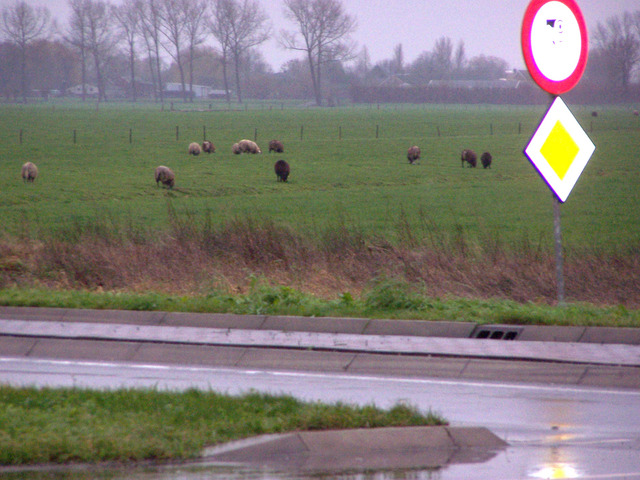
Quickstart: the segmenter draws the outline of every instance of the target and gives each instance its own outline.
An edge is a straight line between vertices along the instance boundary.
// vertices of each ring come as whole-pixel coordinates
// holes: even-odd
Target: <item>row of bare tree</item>
[[[225,92],[229,95],[228,65],[232,65],[235,73],[235,87],[238,101],[242,101],[240,74],[241,64],[249,50],[265,42],[271,35],[271,26],[267,15],[256,0],[124,0],[117,6],[106,0],[68,0],[72,12],[67,26],[57,33],[77,51],[81,64],[81,81],[84,99],[87,80],[87,66],[90,61],[99,92],[99,99],[106,99],[104,72],[105,66],[119,45],[124,45],[129,60],[131,85],[135,86],[137,58],[142,55],[146,57],[154,91],[163,102],[162,54],[168,54],[178,70],[185,100],[189,99],[193,88],[195,49],[212,36],[218,45],[222,60]],[[330,61],[343,60],[351,55],[352,45],[345,40],[355,28],[355,19],[346,14],[340,0],[284,0],[285,15],[297,25],[297,30],[280,32],[281,43],[286,48],[305,52],[308,61],[316,103],[322,104],[322,66]],[[50,11],[44,7],[33,7],[23,0],[18,0],[11,6],[3,9],[0,30],[8,41],[13,42],[20,52],[21,92],[25,102],[28,93],[26,68],[28,47],[35,41],[53,33]]]
[[[415,86],[426,84],[431,79],[499,79],[508,65],[503,59],[483,55],[466,60],[463,41],[456,46],[446,36],[437,40],[432,51],[425,51],[412,62],[405,62],[401,43],[395,47],[392,58],[371,65],[366,46],[357,54],[349,36],[356,28],[356,19],[345,12],[341,0],[283,0],[285,17],[297,27],[293,30],[274,33],[267,14],[256,0],[123,0],[116,6],[105,0],[67,0],[71,13],[66,25],[59,27],[47,8],[32,6],[24,0],[16,0],[14,4],[1,10],[0,33],[6,42],[0,44],[0,77],[19,76],[19,91],[25,103],[29,92],[28,62],[44,65],[43,56],[56,55],[55,62],[68,71],[77,64],[84,99],[89,78],[97,84],[99,100],[106,100],[105,72],[113,72],[116,58],[119,66],[127,64],[131,98],[135,101],[142,67],[156,99],[164,102],[166,76],[170,73],[180,81],[185,102],[192,99],[193,85],[204,62],[214,61],[221,66],[221,78],[228,101],[232,82],[238,101],[243,101],[243,88],[273,88],[276,76],[288,92],[308,94],[320,106],[326,93],[323,87],[328,80],[346,76],[341,66],[345,60],[355,60],[350,71],[352,83],[370,87],[379,85],[384,78],[391,76]],[[640,64],[640,11],[609,18],[592,29],[592,45],[585,80],[626,90]],[[291,61],[282,67],[280,75],[257,77],[253,84],[240,76],[252,65],[258,65],[257,47],[274,35],[284,48],[303,53],[303,59]],[[218,47],[215,53],[206,47],[208,38]],[[169,56],[172,67],[168,71],[161,60]],[[78,60],[71,59],[65,50],[71,50]],[[6,44],[11,44],[13,51],[6,53]]]

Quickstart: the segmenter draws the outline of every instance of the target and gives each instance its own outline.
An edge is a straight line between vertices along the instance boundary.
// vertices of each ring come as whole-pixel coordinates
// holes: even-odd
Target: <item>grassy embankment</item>
[[[97,109],[66,105],[2,106],[0,125],[0,215],[3,221],[0,243],[0,302],[7,304],[59,305],[67,300],[77,307],[128,308],[124,296],[137,308],[189,309],[199,311],[233,311],[452,319],[637,325],[640,297],[640,172],[637,168],[640,123],[626,108],[602,108],[597,118],[590,117],[591,108],[573,109],[598,148],[567,202],[562,206],[567,296],[572,308],[557,312],[547,306],[555,302],[551,193],[521,152],[543,113],[543,107],[410,107],[311,109],[170,112],[155,106],[107,105]],[[495,160],[491,170],[460,168],[460,149],[490,150]],[[265,153],[255,156],[230,154],[231,143],[256,136]],[[156,188],[152,170],[161,163],[176,171],[176,189]],[[203,126],[218,152],[191,158],[186,152],[187,143],[203,139]],[[20,164],[30,159],[40,166],[40,176],[34,185],[24,185],[19,177]],[[272,165],[278,157],[290,162],[292,171],[288,184],[277,183]],[[418,144],[424,155],[419,165],[409,165],[405,157],[408,146]],[[285,143],[284,155],[267,154],[266,144],[273,137]]]

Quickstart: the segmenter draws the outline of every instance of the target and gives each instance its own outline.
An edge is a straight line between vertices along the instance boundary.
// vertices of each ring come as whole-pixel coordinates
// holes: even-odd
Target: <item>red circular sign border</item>
[[[583,74],[586,67],[588,55],[588,41],[587,30],[583,15],[575,0],[532,0],[529,5],[525,13],[522,26],[521,37],[522,50],[526,66],[534,80],[542,89],[552,94],[559,95],[568,91],[576,86]],[[553,81],[544,76],[538,67],[533,56],[531,42],[531,32],[534,18],[542,6],[552,1],[556,1],[562,3],[570,9],[574,15],[580,28],[581,42],[581,51],[577,66],[571,75],[562,81]]]

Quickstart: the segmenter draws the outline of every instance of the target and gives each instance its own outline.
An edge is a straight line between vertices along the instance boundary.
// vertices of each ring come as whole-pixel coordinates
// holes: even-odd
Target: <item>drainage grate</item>
[[[470,336],[471,338],[505,340],[516,340],[522,331],[524,327],[517,327],[506,325],[482,325],[476,327]]]

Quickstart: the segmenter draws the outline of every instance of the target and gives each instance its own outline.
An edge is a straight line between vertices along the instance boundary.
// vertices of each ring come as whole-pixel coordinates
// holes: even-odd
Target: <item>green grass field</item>
[[[157,105],[59,105],[0,106],[0,216],[5,234],[43,235],[67,225],[90,223],[97,219],[154,229],[166,225],[168,201],[176,212],[198,217],[206,213],[215,223],[246,216],[269,219],[303,232],[314,232],[326,225],[341,224],[394,241],[399,240],[399,219],[411,226],[415,235],[426,235],[430,229],[463,231],[470,238],[483,238],[496,232],[508,243],[527,236],[552,245],[552,194],[522,152],[546,107],[422,106],[345,107],[336,109],[303,109],[255,106],[246,111],[162,111]],[[596,151],[561,212],[565,245],[608,250],[640,243],[640,121],[627,106],[599,108],[599,117],[590,117],[591,108],[581,107],[572,109],[596,146]],[[494,162],[491,170],[460,168],[459,151],[464,148],[492,152]],[[162,163],[176,172],[176,187],[172,192],[155,186],[153,170]],[[243,138],[253,139],[255,134],[264,154],[233,156],[230,145]],[[187,156],[187,144],[203,140],[203,129],[218,149],[214,155]],[[278,157],[289,161],[292,171],[288,184],[277,183],[272,165]],[[39,167],[39,177],[33,185],[21,182],[20,165],[31,160]],[[419,165],[409,165],[405,157],[408,146],[420,145],[423,157]],[[267,154],[267,142],[276,137],[285,143],[285,154]]]

